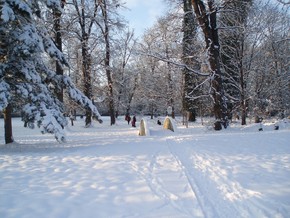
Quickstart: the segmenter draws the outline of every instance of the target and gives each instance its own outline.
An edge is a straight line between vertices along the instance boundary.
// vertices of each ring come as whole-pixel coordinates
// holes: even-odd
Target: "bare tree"
[[[223,13],[221,13],[221,17],[220,22],[222,26],[222,30],[220,31],[221,47],[221,53],[222,65],[225,72],[225,76],[224,83],[228,101],[227,100],[228,115],[231,119],[235,110],[240,109],[241,113],[241,124],[244,125],[246,124],[246,113],[247,109],[246,96],[246,68],[244,65],[245,60],[244,56],[246,50],[245,45],[246,41],[247,19],[249,9],[252,3],[252,0],[234,1],[229,0],[224,2],[223,7]]]
[[[255,117],[262,116],[273,116],[278,115],[281,117],[286,116],[289,112],[289,99],[290,91],[289,86],[290,82],[289,73],[289,46],[289,14],[285,8],[278,7],[280,5],[265,4],[261,3],[256,5],[251,16],[252,19],[253,31],[252,35],[256,36],[256,46],[253,52],[254,53],[252,61],[251,74],[250,82],[251,86],[250,92],[251,96],[250,107]]]
[[[115,60],[114,70],[116,74],[114,78],[116,90],[117,91],[116,98],[116,117],[118,116],[121,108],[122,100],[125,105],[126,109],[126,114],[130,114],[130,104],[132,97],[129,97],[127,92],[130,87],[131,78],[129,77],[134,77],[131,71],[135,66],[129,63],[132,58],[132,54],[135,48],[136,42],[134,38],[134,32],[128,30],[121,35],[120,39],[117,39],[114,45],[115,53],[114,62]],[[128,101],[126,103],[125,97]]]
[[[89,41],[92,33],[95,20],[97,16],[97,11],[100,4],[96,1],[92,4],[87,5],[85,0],[73,0],[73,6],[77,15],[76,19],[80,29],[77,34],[79,38],[81,46],[82,69],[83,81],[83,91],[86,96],[90,99],[92,99],[92,89],[91,68],[91,57],[89,45]],[[85,116],[86,116],[85,123],[86,126],[90,126],[92,121],[92,111],[87,108]]]
[[[140,55],[137,60],[138,60],[138,70],[140,74],[139,79],[141,83],[137,91],[136,95],[139,101],[135,103],[139,108],[140,112],[146,113],[150,113],[152,119],[155,112],[160,112],[160,108],[159,105],[165,105],[168,103],[164,100],[164,96],[166,96],[163,77],[159,70],[160,64],[159,59],[145,55]],[[158,40],[156,35],[152,28],[145,32],[142,41],[139,45],[138,50],[145,54],[151,53],[154,50],[156,50],[156,44]]]
[[[181,68],[177,67],[174,63],[181,59],[181,50],[181,20],[173,13],[167,13],[167,14],[159,18],[153,27],[146,32],[143,38],[143,47],[141,52],[149,66],[146,67],[148,76],[146,85],[147,87],[157,86],[156,88],[152,88],[147,92],[147,96],[150,100],[150,111],[154,111],[153,108],[157,109],[157,105],[162,105],[163,109],[163,112],[166,112],[166,108],[170,106],[172,109],[170,116],[175,117],[175,108],[180,108],[181,96],[177,97],[180,92],[176,92],[177,87],[181,87],[179,78],[181,78]]]
[[[207,7],[203,1],[199,0],[192,0],[192,4],[199,24],[203,32],[207,50],[208,60],[210,66],[211,76],[211,96],[213,100],[213,110],[216,120],[215,125],[215,129],[220,131],[221,127],[221,122],[226,129],[228,124],[227,119],[227,111],[225,95],[224,91],[222,74],[221,70],[220,61],[220,48],[218,31],[217,24],[217,12],[218,8],[214,0],[207,0]]]
[[[199,71],[199,64],[197,60],[196,52],[197,52],[196,48],[197,32],[197,23],[194,14],[191,0],[183,0],[183,9],[184,13],[183,22],[183,53],[182,58],[184,64],[194,70]],[[184,66],[183,72],[183,76],[184,84],[183,91],[184,95],[183,100],[183,109],[189,113],[188,121],[195,121],[196,119],[198,106],[199,102],[197,98],[201,92],[197,88],[199,81],[199,77],[190,70]]]
[[[122,22],[117,11],[117,10],[121,5],[120,1],[100,0],[100,19],[95,20],[95,21],[101,32],[105,45],[105,50],[104,65],[107,81],[107,93],[109,112],[111,120],[111,125],[114,125],[116,121],[116,113],[114,93],[114,83],[112,75],[113,75],[111,62],[112,56],[111,43],[112,45],[112,36],[111,34],[114,30],[114,28],[122,28],[123,26]]]

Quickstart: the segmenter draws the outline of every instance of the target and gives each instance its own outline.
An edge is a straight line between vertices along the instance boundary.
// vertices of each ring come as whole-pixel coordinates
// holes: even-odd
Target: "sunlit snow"
[[[211,218],[226,217],[290,217],[290,120],[281,121],[279,130],[274,130],[274,122],[263,123],[263,131],[258,132],[259,124],[249,124],[244,127],[233,123],[230,128],[219,132],[211,130],[199,122],[190,124],[188,129],[182,126],[181,118],[176,119],[176,132],[169,131],[156,124],[157,119],[146,118],[150,136],[137,136],[141,117],[137,117],[137,128],[133,128],[120,116],[115,126],[110,126],[109,118],[104,117],[104,124],[95,123],[91,128],[84,128],[84,120],[78,118],[74,126],[66,127],[67,142],[63,144],[56,142],[54,136],[48,134],[42,135],[37,128],[32,130],[24,128],[20,118],[13,118],[14,136],[16,143],[4,146],[3,119],[0,119],[0,217],[27,217],[31,218],[48,217],[58,218],[69,217],[73,218],[108,217],[177,217],[207,217]]]

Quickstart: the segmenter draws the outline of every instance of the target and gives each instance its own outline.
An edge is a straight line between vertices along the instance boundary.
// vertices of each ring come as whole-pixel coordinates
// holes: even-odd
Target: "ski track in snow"
[[[194,193],[190,193],[188,184],[185,180],[185,175],[180,165],[176,163],[174,156],[166,150],[162,150],[157,152],[153,154],[148,165],[142,168],[136,164],[132,164],[132,167],[140,177],[144,179],[150,189],[157,197],[163,201],[163,204],[159,206],[156,210],[166,206],[170,205],[186,217],[203,217],[201,212],[198,207],[195,206],[196,201],[196,197]],[[169,171],[172,176],[172,174],[176,174],[175,180],[167,178]],[[175,186],[179,186],[184,191],[177,192]],[[185,197],[188,201],[183,201]],[[181,192],[183,196],[179,196]]]
[[[204,217],[210,218],[225,217],[237,217],[235,218],[252,217],[254,213],[256,217],[273,217],[278,218],[283,216],[279,211],[285,210],[275,202],[268,199],[264,200],[261,193],[243,188],[238,182],[233,180],[228,170],[223,169],[219,167],[220,164],[215,164],[214,158],[205,152],[201,152],[198,148],[188,143],[184,143],[182,139],[178,139],[178,137],[174,137],[174,141],[171,136],[167,140],[168,148],[180,166],[186,176],[191,187],[197,198],[204,215]],[[264,205],[270,205],[280,209],[274,210]]]
[[[290,181],[284,178],[290,178],[290,151],[285,148],[290,138],[287,131],[257,133],[252,131],[245,133],[223,131],[219,133],[207,131],[203,129],[183,129],[179,132],[166,131],[150,122],[152,135],[148,137],[141,137],[136,134],[138,130],[126,125],[83,129],[83,127],[68,127],[67,132],[70,137],[68,143],[61,145],[57,143],[47,135],[29,135],[26,129],[22,130],[24,137],[19,140],[26,145],[16,144],[0,146],[0,174],[2,181],[0,185],[0,217],[69,217],[73,218],[84,217],[125,217],[194,218],[286,218],[290,211]]]
[[[196,180],[194,177],[195,176],[190,175],[191,170],[190,169],[188,165],[187,165],[185,161],[184,154],[182,155],[178,155],[176,151],[173,151],[173,150],[176,145],[173,140],[171,140],[167,139],[168,148],[171,153],[175,159],[175,160],[179,165],[187,179],[188,182],[192,190],[195,194],[196,197],[197,195],[197,200],[200,207],[202,211],[204,217],[213,217],[213,214],[216,214],[214,209],[212,205],[210,205],[210,202],[206,203],[203,196],[204,196],[200,189]],[[180,157],[182,157],[182,161],[181,159]]]

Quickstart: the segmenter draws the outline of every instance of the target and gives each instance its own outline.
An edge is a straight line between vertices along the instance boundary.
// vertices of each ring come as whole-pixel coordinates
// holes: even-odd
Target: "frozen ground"
[[[110,126],[107,118],[103,124],[96,124],[91,128],[83,128],[84,120],[78,119],[75,126],[66,128],[68,140],[66,144],[58,144],[51,135],[41,135],[38,129],[33,130],[25,129],[19,119],[13,119],[15,144],[4,145],[3,132],[3,119],[0,120],[0,217],[55,218],[104,218],[139,217],[178,218],[187,217],[226,218],[253,217],[286,218],[290,216],[290,125],[289,120],[280,121],[280,130],[275,132],[273,123],[264,123],[262,132],[258,131],[259,125],[251,124],[244,127],[233,125],[228,129],[219,132],[213,131],[197,123],[184,128],[179,120],[176,124],[178,129],[175,133],[163,129],[154,122],[149,120],[148,125],[151,132],[150,136],[138,136],[138,129],[127,125],[121,117],[116,126]]]

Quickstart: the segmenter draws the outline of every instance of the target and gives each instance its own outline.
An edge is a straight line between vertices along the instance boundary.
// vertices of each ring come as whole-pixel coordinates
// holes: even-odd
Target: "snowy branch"
[[[197,75],[200,76],[204,76],[206,77],[212,75],[210,74],[202,73],[202,72],[195,70],[186,65],[182,63],[178,63],[174,61],[170,60],[167,58],[159,56],[154,54],[139,52],[140,56],[141,55],[152,57],[157,59],[158,60],[168,63],[172,64],[181,68],[185,68],[191,72],[192,72]]]

